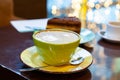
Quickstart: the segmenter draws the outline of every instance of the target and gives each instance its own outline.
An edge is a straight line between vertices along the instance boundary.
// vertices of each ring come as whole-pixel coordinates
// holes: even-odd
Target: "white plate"
[[[80,33],[81,39],[80,44],[83,44],[93,40],[95,38],[95,34],[90,30],[85,28],[82,28]]]
[[[47,25],[48,18],[44,18],[46,19],[38,19],[24,20],[14,20],[10,21],[10,22],[17,31],[21,33],[28,32],[32,32],[37,29],[44,30],[46,29],[46,25]]]
[[[104,39],[110,42],[116,43],[120,43],[120,40],[116,40],[115,38],[112,39],[106,36],[105,35],[105,30],[102,30],[97,33]]]

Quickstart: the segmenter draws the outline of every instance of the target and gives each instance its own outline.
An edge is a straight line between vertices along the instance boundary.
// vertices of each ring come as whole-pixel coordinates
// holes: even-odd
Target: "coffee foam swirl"
[[[49,32],[41,32],[36,34],[36,39],[41,41],[55,44],[61,44],[70,43],[78,40],[79,38],[76,34],[68,32],[55,31],[51,31]]]

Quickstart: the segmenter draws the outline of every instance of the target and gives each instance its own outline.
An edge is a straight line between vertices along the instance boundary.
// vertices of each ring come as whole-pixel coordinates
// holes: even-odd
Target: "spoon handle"
[[[39,66],[41,67],[36,67],[32,68],[34,67],[28,68],[19,69],[21,73],[22,72],[30,71],[39,70],[41,68],[50,67],[48,66]]]
[[[40,70],[38,69],[43,68],[48,67],[53,65],[48,65],[46,66],[41,66],[37,67],[27,68],[20,69],[21,72],[29,71]],[[84,58],[82,57],[78,57],[78,58],[71,60],[70,63],[67,64],[71,65],[77,65],[83,62],[84,60]]]

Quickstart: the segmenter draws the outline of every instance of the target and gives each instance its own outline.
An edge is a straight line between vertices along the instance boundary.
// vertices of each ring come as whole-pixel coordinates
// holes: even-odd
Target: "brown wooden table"
[[[101,38],[96,34],[96,37],[94,41],[94,47],[92,48],[87,47],[84,45],[79,45],[83,48],[87,50],[93,55],[93,60],[94,58],[92,65],[87,69],[81,72],[79,72],[71,74],[51,74],[38,71],[28,72],[22,72],[24,73],[19,72],[19,69],[22,68],[27,67],[25,64],[24,65],[20,59],[20,53],[25,49],[31,46],[33,46],[32,36],[32,32],[26,33],[20,33],[15,30],[12,26],[8,26],[10,27],[6,27],[0,28],[0,64],[5,66],[5,68],[1,67],[0,68],[0,80],[24,80],[23,76],[24,77],[25,77],[29,80],[120,80],[120,44],[111,43],[103,39],[99,39]]]

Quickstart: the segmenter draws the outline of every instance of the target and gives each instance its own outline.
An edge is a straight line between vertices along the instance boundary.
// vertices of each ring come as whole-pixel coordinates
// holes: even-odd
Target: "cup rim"
[[[79,34],[73,31],[64,29],[54,28],[52,29],[50,29],[42,30],[34,32],[32,36],[35,40],[39,41],[35,36],[37,33],[45,31],[62,31],[69,32],[73,33],[78,36],[78,39],[75,41],[69,43],[73,43],[79,41],[80,41],[81,38]],[[45,42],[41,41],[41,42],[46,43],[47,43],[49,42]],[[56,45],[63,45],[61,44],[55,44]],[[54,44],[54,43],[48,43],[50,44]],[[70,44],[68,43],[63,43],[66,44]]]
[[[109,21],[108,25],[112,27],[115,26],[113,27],[120,28],[120,21]],[[115,25],[116,24],[118,25]]]
[[[120,41],[120,38],[118,38],[119,35],[116,36],[116,37],[114,35],[111,35],[110,33],[107,33],[108,31],[105,31],[105,35],[104,36],[107,37],[108,39],[113,39],[114,38],[115,40],[119,40]],[[110,36],[109,35],[110,35]],[[111,37],[110,37],[111,36]]]

